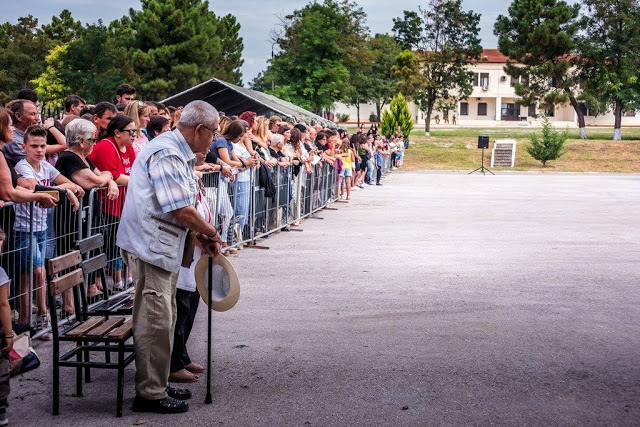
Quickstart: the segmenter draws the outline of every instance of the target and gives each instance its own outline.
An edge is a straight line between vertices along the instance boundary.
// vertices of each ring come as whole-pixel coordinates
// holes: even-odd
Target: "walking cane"
[[[212,322],[212,312],[211,308],[208,312],[208,321],[207,362],[207,390],[205,400],[205,404],[212,404],[211,383],[211,352]],[[208,294],[210,299],[212,294],[213,282],[213,258],[209,256],[208,259]]]
[[[239,280],[234,268],[228,260],[223,256],[219,254],[214,256],[206,255],[202,255],[196,264],[195,271],[196,285],[201,297],[209,307],[208,315],[207,360],[207,388],[205,400],[205,404],[212,404],[211,380],[212,358],[212,311],[223,312],[232,308],[237,302],[239,298],[240,288]]]

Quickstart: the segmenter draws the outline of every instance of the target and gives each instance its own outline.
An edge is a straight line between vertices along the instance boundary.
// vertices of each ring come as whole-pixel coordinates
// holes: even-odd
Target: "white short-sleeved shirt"
[[[46,161],[40,161],[40,172],[35,171],[31,165],[24,159],[17,163],[15,168],[17,172],[27,179],[34,179],[38,185],[45,186],[55,186],[54,181],[61,173]],[[30,212],[28,203],[15,205],[16,217],[14,227],[16,231],[30,231]],[[33,209],[33,231],[43,231],[47,229],[47,209],[42,208],[34,204]]]
[[[244,160],[248,159],[251,155],[246,148],[243,143],[233,143],[233,149],[237,156]],[[237,182],[247,182],[251,180],[251,169],[247,168],[243,171],[238,173],[237,178]]]
[[[0,287],[6,285],[10,283],[10,279],[7,274],[4,268],[0,267]]]

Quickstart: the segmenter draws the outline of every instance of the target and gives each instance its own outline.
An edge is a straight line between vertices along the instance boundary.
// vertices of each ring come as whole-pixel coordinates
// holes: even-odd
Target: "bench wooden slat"
[[[82,267],[84,274],[89,274],[107,266],[107,258],[105,254],[101,254],[82,262]]]
[[[113,317],[110,318],[99,326],[90,330],[86,335],[89,338],[98,338],[103,336],[122,324],[125,320],[125,318],[121,316]]]
[[[69,253],[49,260],[49,274],[53,275],[74,266],[78,265],[82,260],[80,251],[74,251]]]
[[[82,254],[85,254],[92,250],[98,249],[103,247],[104,241],[102,234],[97,234],[92,236],[78,241],[77,244],[78,248]]]
[[[117,328],[113,330],[108,334],[108,338],[117,339],[124,339],[129,337],[132,333],[133,318],[129,318],[126,322]]]
[[[49,284],[50,292],[53,296],[58,295],[65,291],[83,283],[84,279],[82,270],[79,268],[56,279],[51,280]]]
[[[65,334],[66,337],[74,338],[78,338],[82,336],[87,332],[99,325],[105,321],[105,317],[99,316],[91,317],[86,321],[82,323],[77,327]]]

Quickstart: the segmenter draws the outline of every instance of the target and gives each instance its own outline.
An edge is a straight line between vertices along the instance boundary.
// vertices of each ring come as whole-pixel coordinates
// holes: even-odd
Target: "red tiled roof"
[[[497,49],[484,49],[478,62],[491,63],[507,63],[508,57],[504,55]]]

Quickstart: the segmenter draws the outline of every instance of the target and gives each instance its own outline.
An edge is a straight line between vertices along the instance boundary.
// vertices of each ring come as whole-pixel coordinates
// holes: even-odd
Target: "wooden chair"
[[[88,315],[100,315],[108,317],[115,315],[132,315],[133,299],[134,295],[131,293],[110,297],[107,288],[107,283],[105,269],[107,264],[103,254],[104,240],[102,234],[95,234],[95,235],[78,241],[76,245],[85,261],[83,262],[82,267],[87,281],[96,274],[101,283],[103,290],[103,300],[91,305],[88,310]]]
[[[50,307],[54,307],[55,297],[72,288],[76,305],[76,318],[69,321],[61,330],[56,316],[52,316],[53,352],[53,415],[59,415],[60,367],[76,367],[76,395],[82,397],[83,367],[86,371],[86,380],[90,380],[90,368],[107,369],[116,369],[118,374],[116,417],[122,417],[124,377],[124,368],[134,360],[133,343],[127,343],[132,337],[132,320],[120,315],[108,316],[89,315],[84,279],[88,274],[105,269],[107,264],[106,255],[100,254],[83,261],[80,249],[47,261],[47,272],[49,283],[48,299]],[[94,353],[104,354],[105,362],[92,361],[90,356]],[[62,354],[60,345],[66,341],[76,345]],[[117,353],[117,361],[110,362],[110,353]],[[87,242],[79,241],[79,246]]]

